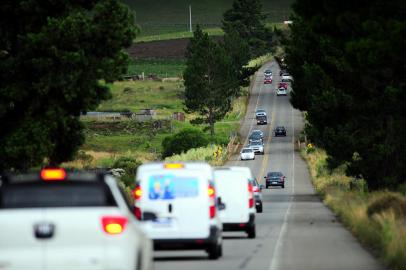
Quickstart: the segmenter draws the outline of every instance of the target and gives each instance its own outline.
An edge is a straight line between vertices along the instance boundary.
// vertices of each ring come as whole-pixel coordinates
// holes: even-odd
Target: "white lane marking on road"
[[[292,105],[291,115],[292,117],[291,121],[292,123],[292,169],[291,173],[292,185],[292,193],[294,196],[295,192],[295,180],[294,176],[295,168],[295,133],[294,116],[294,109]]]
[[[279,260],[281,256],[282,248],[283,244],[282,239],[285,237],[287,229],[289,214],[290,216],[290,211],[293,203],[292,202],[292,198],[289,202],[289,205],[284,216],[283,224],[282,224],[274,250],[273,254],[272,255],[269,270],[276,270],[280,268],[280,264]],[[291,115],[292,119],[292,147],[293,145],[292,154],[292,168],[291,172],[292,180],[292,195],[296,194],[295,193],[295,138],[294,115],[294,110],[292,105]]]
[[[286,233],[287,227],[287,223],[288,217],[290,213],[291,205],[292,207],[292,203],[290,200],[289,205],[285,214],[283,223],[281,228],[279,234],[275,247],[274,251],[272,255],[269,270],[275,270],[279,268],[279,259],[281,255],[282,244],[282,240]]]

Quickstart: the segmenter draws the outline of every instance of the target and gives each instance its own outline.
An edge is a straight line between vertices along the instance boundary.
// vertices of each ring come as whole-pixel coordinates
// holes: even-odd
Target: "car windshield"
[[[254,142],[252,142],[251,145],[262,145],[262,143],[258,141]]]
[[[272,172],[268,173],[268,176],[271,177],[278,177],[282,176],[282,173],[280,172]]]
[[[250,138],[253,139],[259,139],[262,137],[258,134],[251,134]]]
[[[0,208],[31,208],[54,207],[91,207],[112,206],[116,205],[111,193],[106,185],[98,182],[93,183],[85,182],[58,182],[56,183],[30,183],[6,185],[0,190]]]
[[[263,109],[259,109],[258,111],[257,109],[257,113],[263,113],[267,112]]]
[[[262,133],[262,132],[258,130],[254,130],[253,132],[252,130],[252,134],[254,134],[261,135]]]
[[[273,72],[270,70],[266,70],[265,73],[270,74]]]
[[[242,153],[251,153],[252,151],[252,149],[246,148],[242,150]]]

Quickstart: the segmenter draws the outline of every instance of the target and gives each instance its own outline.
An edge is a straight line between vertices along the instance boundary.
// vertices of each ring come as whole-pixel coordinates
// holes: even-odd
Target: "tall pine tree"
[[[201,115],[192,122],[195,123],[205,123],[209,125],[211,135],[215,135],[214,125],[216,121],[221,120],[230,109],[232,99],[238,90],[238,82],[233,69],[232,61],[222,46],[213,41],[198,25],[188,46],[186,54],[187,61],[184,73],[185,95],[185,104],[188,112],[196,112]]]
[[[265,22],[267,15],[262,10],[262,4],[260,0],[233,0],[232,8],[226,11],[223,16],[223,29],[226,35],[233,35],[233,31],[238,32],[239,36],[248,43],[249,49],[249,58],[254,58],[265,54],[271,51],[272,39],[272,31],[267,27]]]

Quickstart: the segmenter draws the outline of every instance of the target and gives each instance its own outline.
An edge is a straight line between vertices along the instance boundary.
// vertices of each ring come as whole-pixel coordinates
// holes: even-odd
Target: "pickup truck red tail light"
[[[60,181],[65,180],[66,176],[66,173],[64,169],[60,168],[55,168],[51,169],[42,169],[40,175],[41,175],[41,179],[45,181]]]
[[[125,229],[127,222],[128,224],[128,220],[126,217],[118,216],[103,216],[101,220],[104,232],[108,234],[113,235],[121,234]]]

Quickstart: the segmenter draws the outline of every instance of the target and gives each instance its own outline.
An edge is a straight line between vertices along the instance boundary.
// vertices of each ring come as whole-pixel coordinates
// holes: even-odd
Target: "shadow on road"
[[[156,262],[163,261],[193,261],[204,260],[208,260],[208,256],[200,256],[202,255],[195,256],[191,255],[193,256],[164,256],[154,257],[154,261],[158,261]]]

